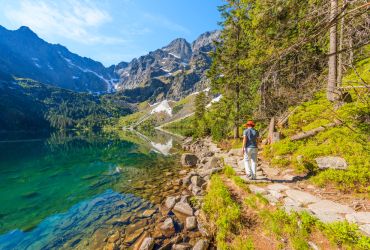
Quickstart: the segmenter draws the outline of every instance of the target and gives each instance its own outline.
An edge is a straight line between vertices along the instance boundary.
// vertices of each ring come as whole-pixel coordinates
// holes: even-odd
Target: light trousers
[[[258,148],[247,148],[245,149],[244,160],[245,168],[247,175],[251,175],[252,178],[256,178],[257,157],[258,149]]]

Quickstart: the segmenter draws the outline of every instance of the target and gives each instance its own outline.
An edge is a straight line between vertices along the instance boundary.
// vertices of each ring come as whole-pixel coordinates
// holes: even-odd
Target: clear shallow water
[[[127,134],[122,134],[118,137],[114,136],[68,136],[55,134],[45,139],[38,139],[6,138],[6,141],[0,139],[0,249],[13,249],[72,248],[86,237],[90,237],[98,229],[110,227],[106,222],[114,217],[140,209],[144,209],[154,206],[158,199],[158,190],[164,182],[165,177],[164,173],[177,167],[176,157],[171,154],[176,151],[176,144],[174,139],[165,135],[149,138],[143,135]]]

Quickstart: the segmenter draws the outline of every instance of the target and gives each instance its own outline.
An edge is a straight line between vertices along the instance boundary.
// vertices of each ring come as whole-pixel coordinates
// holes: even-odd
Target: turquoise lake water
[[[131,134],[122,136],[83,135],[83,136],[56,134],[44,136],[1,136],[0,141],[0,249],[33,249],[72,248],[77,245],[85,238],[90,237],[98,229],[106,227],[106,221],[139,208],[150,208],[160,201],[153,198],[157,192],[155,182],[164,179],[164,172],[178,168],[177,147],[176,141],[168,135],[157,135],[152,138],[142,135]],[[150,185],[151,189],[146,189],[145,185]]]

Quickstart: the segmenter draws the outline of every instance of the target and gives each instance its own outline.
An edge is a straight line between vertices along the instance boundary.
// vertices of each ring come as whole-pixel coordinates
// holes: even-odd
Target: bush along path
[[[231,149],[228,153],[222,150],[208,138],[194,141],[190,139],[184,140],[184,149],[195,154],[183,154],[182,163],[195,166],[183,179],[183,183],[192,194],[191,203],[197,206],[197,221],[202,224],[201,228],[204,236],[210,244],[218,249],[338,249],[370,249],[370,213],[368,207],[368,199],[348,199],[344,202],[338,202],[332,194],[322,193],[320,189],[305,182],[307,175],[301,174],[295,174],[293,170],[287,169],[280,171],[271,167],[260,159],[258,169],[258,180],[248,180],[245,175],[241,149]]]

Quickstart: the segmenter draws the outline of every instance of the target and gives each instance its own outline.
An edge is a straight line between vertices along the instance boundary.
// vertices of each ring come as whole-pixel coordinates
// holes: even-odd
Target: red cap
[[[246,126],[250,126],[254,127],[255,125],[255,123],[251,120],[250,120],[244,125]]]

